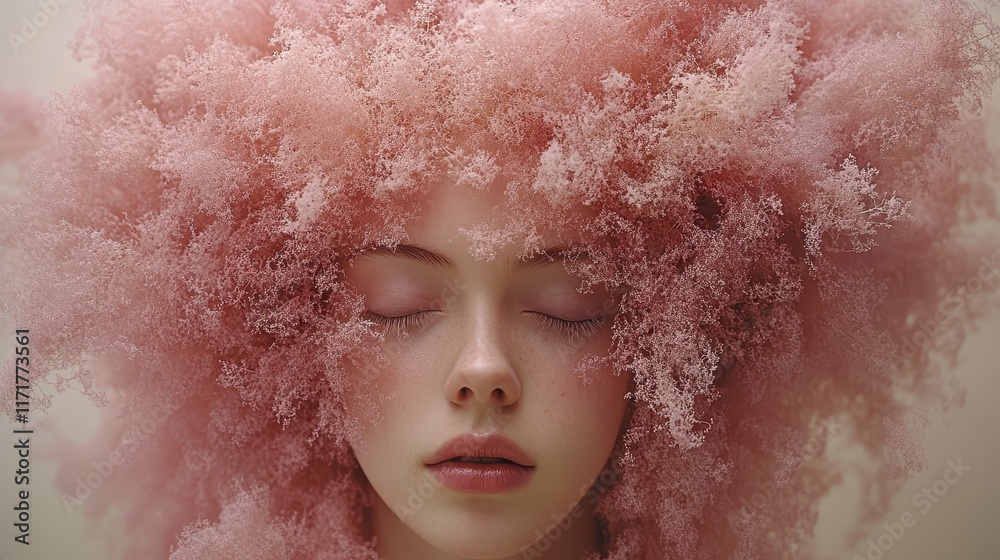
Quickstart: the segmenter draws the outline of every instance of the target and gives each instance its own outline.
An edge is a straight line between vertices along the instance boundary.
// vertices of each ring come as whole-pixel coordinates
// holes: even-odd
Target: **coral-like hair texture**
[[[0,111],[3,157],[18,164],[18,192],[2,210],[6,314],[32,331],[33,376],[117,404],[127,427],[96,442],[127,461],[80,507],[96,518],[123,511],[128,525],[112,543],[114,558],[229,558],[376,559],[362,519],[372,499],[349,445],[353,423],[344,413],[346,359],[379,336],[360,317],[364,305],[343,281],[345,257],[360,246],[400,243],[432,186],[446,180],[473,191],[505,188],[504,218],[466,232],[478,259],[516,238],[527,253],[538,249],[538,224],[578,233],[590,260],[566,261],[571,272],[624,293],[607,364],[636,380],[631,413],[620,444],[621,479],[599,499],[610,537],[604,559],[809,559],[819,502],[844,470],[823,452],[822,421],[834,422],[883,466],[866,480],[868,518],[878,518],[899,478],[922,468],[921,432],[931,403],[960,404],[963,393],[946,376],[966,333],[996,305],[996,234],[971,235],[962,225],[997,218],[980,103],[998,76],[997,28],[986,14],[963,0],[731,0],[704,2],[673,0],[392,1],[348,0],[90,2],[74,47],[95,69],[95,77],[45,104],[7,95]],[[69,493],[78,474],[68,457],[62,482]],[[596,356],[577,372],[591,376]]]

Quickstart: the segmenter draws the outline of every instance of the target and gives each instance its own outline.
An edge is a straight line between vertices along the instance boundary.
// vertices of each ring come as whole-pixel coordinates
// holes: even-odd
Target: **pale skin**
[[[362,429],[352,448],[376,496],[366,523],[384,560],[522,559],[577,560],[600,549],[593,500],[582,500],[592,484],[606,468],[626,413],[629,378],[606,369],[592,372],[588,384],[573,369],[585,354],[606,355],[610,347],[614,300],[603,287],[580,293],[580,279],[567,273],[561,261],[544,259],[517,267],[519,245],[509,244],[491,260],[475,261],[459,228],[490,222],[498,204],[498,192],[472,192],[444,185],[436,187],[422,215],[406,227],[408,250],[362,252],[347,269],[347,282],[365,297],[366,317],[388,332],[380,348],[387,359],[366,375],[349,366],[356,385],[346,400],[348,416],[359,419]],[[526,486],[496,494],[458,493],[436,482],[424,463],[448,439],[466,432],[501,434],[515,441],[534,459],[535,471]],[[562,523],[556,538],[544,536],[558,521]],[[559,236],[543,233],[546,242]]]

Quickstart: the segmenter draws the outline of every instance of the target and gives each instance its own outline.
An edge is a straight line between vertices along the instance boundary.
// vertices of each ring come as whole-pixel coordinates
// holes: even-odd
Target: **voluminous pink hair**
[[[922,467],[920,433],[929,403],[960,403],[962,392],[947,381],[947,370],[974,318],[996,309],[997,236],[974,237],[960,227],[974,219],[997,220],[979,102],[998,76],[997,26],[963,0],[594,1],[588,0],[386,2],[352,0],[92,2],[75,44],[79,56],[93,61],[97,75],[40,111],[29,99],[6,97],[0,110],[1,150],[24,170],[20,193],[2,211],[6,313],[32,328],[35,375],[62,368],[96,401],[112,390],[130,426],[105,444],[128,460],[83,506],[93,516],[125,506],[128,538],[114,542],[117,557],[376,559],[360,528],[368,497],[347,441],[352,422],[343,415],[344,358],[373,339],[357,301],[342,283],[344,256],[361,245],[398,242],[431,186],[444,179],[473,190],[503,185],[513,217],[467,232],[479,258],[520,234],[528,251],[537,250],[537,224],[580,233],[592,263],[568,262],[583,279],[625,291],[608,363],[637,382],[614,485],[601,488],[599,509],[611,532],[609,559],[806,559],[819,500],[838,479],[838,464],[823,456],[822,420],[834,420],[896,476]],[[885,510],[891,477],[870,477],[870,516]],[[63,476],[69,492],[76,472],[69,465]]]

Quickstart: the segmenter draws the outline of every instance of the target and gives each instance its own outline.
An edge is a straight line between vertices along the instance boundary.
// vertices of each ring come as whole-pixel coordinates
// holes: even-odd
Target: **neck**
[[[500,558],[489,557],[489,560],[579,560],[600,551],[600,545],[598,523],[592,506],[588,506],[583,499],[573,513],[583,512],[576,516],[568,516],[531,546],[511,556]],[[438,549],[427,542],[401,521],[398,516],[375,494],[374,505],[368,513],[371,533],[376,539],[376,549],[381,560],[469,560],[470,557],[452,555]]]

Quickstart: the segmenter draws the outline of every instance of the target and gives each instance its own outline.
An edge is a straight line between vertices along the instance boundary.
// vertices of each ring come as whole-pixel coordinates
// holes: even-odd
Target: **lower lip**
[[[471,463],[448,461],[426,466],[442,484],[453,491],[468,493],[495,494],[510,491],[525,485],[533,474],[534,468],[508,463]]]

